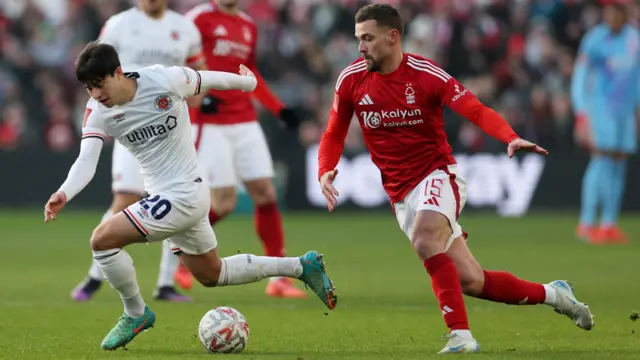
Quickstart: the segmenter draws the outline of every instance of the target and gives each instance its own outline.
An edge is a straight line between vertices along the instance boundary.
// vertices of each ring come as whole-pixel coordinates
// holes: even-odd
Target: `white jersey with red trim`
[[[121,144],[128,149],[139,163],[147,191],[154,193],[165,190],[180,191],[181,187],[196,182],[201,182],[201,170],[199,166],[191,132],[191,127],[185,98],[200,93],[201,74],[187,67],[165,67],[155,65],[125,74],[131,78],[136,78],[138,87],[132,102],[119,106],[107,107],[93,99],[89,100],[83,125],[83,138],[98,138],[102,139],[106,136],[113,136]]]
[[[108,19],[101,31],[98,41],[114,46],[118,53],[124,71],[133,71],[139,68],[157,64],[168,66],[191,66],[203,59],[201,36],[199,30],[190,19],[172,10],[166,10],[162,18],[156,19],[150,17],[138,8],[132,8],[115,15]]]

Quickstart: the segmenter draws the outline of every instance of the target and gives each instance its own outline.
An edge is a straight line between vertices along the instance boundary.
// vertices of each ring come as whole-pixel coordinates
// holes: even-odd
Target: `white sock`
[[[100,280],[101,281],[105,279],[96,260],[94,258],[88,273],[89,277],[96,280]],[[111,209],[107,209],[107,211],[102,216],[100,224],[104,223],[105,221],[109,219],[112,215]]]
[[[98,263],[102,272],[109,283],[113,288],[117,290],[124,303],[124,311],[128,316],[136,318],[144,315],[145,303],[141,296],[132,259],[128,253],[122,249],[114,249],[103,251],[93,251],[94,257]]]
[[[274,277],[279,276],[292,278],[296,278],[301,275],[303,270],[299,258],[295,257],[274,257],[258,256],[247,254],[241,254],[228,257],[222,259],[222,266],[217,286],[236,285],[256,282],[268,277]]]
[[[100,281],[104,280],[104,276],[101,271],[99,265],[95,259],[93,259],[91,266],[88,273],[89,277],[96,280],[100,280]]]
[[[179,264],[179,260],[178,256],[174,255],[171,250],[170,245],[168,240],[164,240],[162,243],[162,252],[159,275],[157,284],[158,288],[167,286],[174,287],[174,275],[177,269]]]
[[[544,303],[548,305],[555,306],[556,302],[556,298],[557,294],[555,289],[549,285],[545,284],[544,283],[545,294],[545,298]]]
[[[452,330],[451,333],[460,336],[460,337],[469,339],[473,338],[473,337],[470,330]]]

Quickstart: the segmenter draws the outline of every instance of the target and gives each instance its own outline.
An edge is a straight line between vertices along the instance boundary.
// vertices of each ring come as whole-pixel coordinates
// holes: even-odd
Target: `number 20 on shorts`
[[[170,212],[172,208],[171,203],[166,199],[161,199],[159,195],[153,195],[155,196],[145,198],[138,202],[143,209],[150,211],[151,216],[156,220],[160,220],[166,216]]]

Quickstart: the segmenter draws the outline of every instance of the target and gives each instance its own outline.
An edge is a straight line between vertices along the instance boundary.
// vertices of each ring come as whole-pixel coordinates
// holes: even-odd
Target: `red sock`
[[[515,305],[538,304],[544,303],[545,299],[545,290],[543,285],[520,279],[505,271],[490,271],[484,270],[484,275],[485,283],[480,298],[492,301]]]
[[[209,221],[212,226],[224,218],[224,216],[220,216],[212,209],[210,209],[208,217],[209,217]]]
[[[255,227],[257,232],[263,243],[266,256],[283,257],[285,256],[284,243],[284,234],[282,221],[279,209],[277,203],[273,203],[265,205],[257,206],[255,210]]]
[[[468,320],[457,268],[449,256],[445,253],[440,253],[425,260],[424,265],[431,278],[432,286],[434,292],[439,302],[442,313],[447,327],[451,330],[469,330]]]

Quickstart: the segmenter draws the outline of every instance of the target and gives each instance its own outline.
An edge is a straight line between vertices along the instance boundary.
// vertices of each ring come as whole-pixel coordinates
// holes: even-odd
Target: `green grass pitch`
[[[284,300],[264,296],[265,283],[209,289],[197,285],[191,293],[197,301],[190,304],[158,303],[151,299],[159,264],[160,244],[136,245],[128,249],[134,258],[143,295],[157,315],[156,327],[140,335],[128,347],[129,351],[103,352],[99,343],[122,313],[122,305],[116,293],[107,284],[91,303],[76,304],[70,298],[70,291],[85,275],[91,260],[88,239],[101,214],[97,212],[68,210],[61,213],[54,223],[44,225],[41,211],[6,211],[0,212],[0,359],[195,359],[212,357],[203,351],[196,335],[199,319],[211,307],[224,305],[236,308],[248,318],[251,334],[248,348],[241,355],[226,355],[246,359],[279,359],[302,360],[327,359],[425,359],[434,357],[444,344],[440,338],[446,331],[426,273],[391,214],[373,214],[285,215],[288,253],[295,256],[312,248],[324,253],[328,272],[336,284],[340,298],[337,309],[329,313],[313,294],[306,300]],[[576,217],[562,214],[536,214],[518,219],[501,219],[491,214],[466,214],[460,221],[470,235],[469,246],[485,268],[509,270],[517,276],[541,282],[564,278],[572,281],[579,299],[589,304],[596,316],[596,326],[590,333],[577,328],[568,318],[556,314],[547,306],[510,306],[466,298],[472,331],[481,345],[481,353],[469,355],[477,359],[640,359],[640,322],[630,321],[630,313],[640,309],[640,244],[597,247],[578,242],[573,236]],[[221,255],[232,255],[239,251],[259,254],[263,252],[254,232],[252,217],[234,216],[216,227]],[[622,219],[622,226],[634,239],[640,239],[640,223],[636,215]]]

